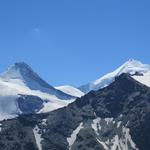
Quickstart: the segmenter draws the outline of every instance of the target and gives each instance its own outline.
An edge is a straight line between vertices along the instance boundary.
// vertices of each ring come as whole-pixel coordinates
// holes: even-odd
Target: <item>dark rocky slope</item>
[[[150,88],[147,87],[139,83],[133,79],[127,74],[122,74],[109,86],[105,88],[98,91],[93,91],[82,97],[66,107],[57,110],[46,114],[42,114],[36,115],[37,114],[24,115],[14,119],[1,122],[0,143],[0,149],[5,150],[35,150],[39,149],[46,150],[133,150],[137,149],[142,150],[149,150],[150,146]],[[35,130],[40,140],[41,145],[35,134]]]

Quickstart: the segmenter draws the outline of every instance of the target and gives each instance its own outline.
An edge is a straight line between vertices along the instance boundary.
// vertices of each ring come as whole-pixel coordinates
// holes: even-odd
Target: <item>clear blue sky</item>
[[[96,79],[102,75],[114,69],[130,58],[137,59],[145,63],[150,63],[150,0],[70,0],[2,0],[0,3],[0,72],[4,71],[9,65],[19,61],[25,61],[41,76],[52,85],[58,85],[69,84],[78,86],[80,85]]]

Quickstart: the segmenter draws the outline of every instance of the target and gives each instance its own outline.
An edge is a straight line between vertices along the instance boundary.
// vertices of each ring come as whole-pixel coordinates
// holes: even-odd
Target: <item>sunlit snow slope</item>
[[[139,75],[132,76],[134,79],[143,84],[149,87],[150,87],[150,71],[146,73],[142,73],[144,74],[139,76]]]
[[[86,93],[84,93],[78,89],[72,86],[66,85],[65,86],[61,86],[55,87],[56,89],[60,90],[65,93],[76,97],[80,97],[84,95]]]
[[[140,75],[138,74],[144,74],[150,71],[150,65],[143,64],[140,62],[132,59],[126,62],[117,69],[114,71],[105,75],[97,80],[93,82],[87,84],[80,87],[78,88],[82,91],[86,93],[92,90],[97,90],[105,87],[112,83],[115,79],[115,77],[116,77],[122,74],[123,73],[128,73],[132,75],[136,74]],[[145,79],[141,79],[142,81]]]

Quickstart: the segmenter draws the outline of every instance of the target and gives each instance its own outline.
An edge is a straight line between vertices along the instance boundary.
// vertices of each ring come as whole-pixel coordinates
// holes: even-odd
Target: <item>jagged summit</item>
[[[115,80],[115,76],[116,77],[122,74],[123,73],[127,73],[133,75],[137,73],[140,74],[146,73],[150,71],[150,65],[144,64],[139,61],[132,59],[130,59],[127,61],[122,65],[114,71],[105,75],[102,77],[92,82],[87,84],[80,87],[78,88],[82,91],[86,93],[92,90],[97,90],[103,88],[107,86]]]

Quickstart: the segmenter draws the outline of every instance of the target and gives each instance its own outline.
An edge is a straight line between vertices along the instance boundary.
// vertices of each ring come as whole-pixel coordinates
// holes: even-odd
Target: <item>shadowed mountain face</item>
[[[98,91],[93,91],[78,99],[74,102],[65,107],[46,114],[38,114],[24,115],[14,119],[1,122],[0,141],[0,145],[3,150],[13,150],[11,149],[20,150],[42,150],[103,150],[149,150],[150,144],[150,88],[147,87],[136,81],[127,74],[123,74],[118,77],[115,80],[112,84],[105,88]]]

